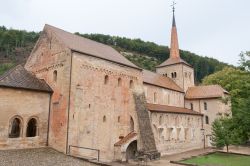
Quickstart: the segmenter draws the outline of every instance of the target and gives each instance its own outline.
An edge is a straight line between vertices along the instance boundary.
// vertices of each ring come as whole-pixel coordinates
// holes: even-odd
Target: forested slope
[[[109,45],[113,47],[130,60],[137,65],[142,68],[151,70],[155,70],[155,66],[159,64],[165,60],[169,57],[169,49],[167,46],[163,46],[150,42],[145,42],[139,39],[128,39],[128,38],[112,36],[99,34],[85,34],[75,33],[95,41]],[[7,29],[6,27],[2,26],[0,29],[0,74],[9,68],[16,64],[24,63],[29,55],[35,43],[39,37],[39,33],[35,32],[28,32],[24,30]],[[181,50],[181,57],[195,68],[195,75],[197,79],[197,82],[201,82],[201,79],[208,75],[220,70],[226,66],[229,66],[225,63],[222,63],[215,59],[206,57],[202,57],[190,52]]]

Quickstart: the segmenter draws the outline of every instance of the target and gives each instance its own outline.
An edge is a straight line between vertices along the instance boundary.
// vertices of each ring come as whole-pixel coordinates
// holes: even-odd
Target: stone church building
[[[180,57],[175,17],[173,16],[170,57],[156,68],[156,72],[147,71],[136,66],[111,47],[73,34],[49,25],[45,26],[24,67],[19,65],[10,70],[0,77],[0,150],[6,149],[33,148],[48,146],[66,154],[90,158],[98,158],[102,161],[111,161],[132,159],[141,154],[146,154],[151,158],[155,158],[161,155],[177,153],[193,149],[203,148],[211,145],[211,124],[218,116],[231,116],[230,104],[223,103],[221,99],[229,96],[228,92],[218,85],[206,86],[194,86],[194,68]]]

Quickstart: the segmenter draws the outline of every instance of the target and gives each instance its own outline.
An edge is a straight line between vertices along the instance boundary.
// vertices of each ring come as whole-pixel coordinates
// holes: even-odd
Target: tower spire
[[[180,57],[179,50],[178,37],[176,25],[175,16],[175,6],[176,4],[173,0],[173,4],[171,5],[173,8],[173,18],[172,23],[171,38],[170,53],[170,58],[179,59]]]

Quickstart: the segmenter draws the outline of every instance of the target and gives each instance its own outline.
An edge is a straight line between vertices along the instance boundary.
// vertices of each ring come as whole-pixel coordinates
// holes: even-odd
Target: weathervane
[[[173,9],[173,14],[175,12],[175,8],[176,2],[174,0],[173,3],[171,6]]]

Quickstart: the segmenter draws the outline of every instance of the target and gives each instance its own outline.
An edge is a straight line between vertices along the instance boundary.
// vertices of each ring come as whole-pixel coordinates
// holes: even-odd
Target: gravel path
[[[54,150],[50,148],[41,148],[37,149],[33,149],[17,150],[12,150],[0,151],[0,166],[86,166],[86,163],[82,160],[67,156]]]

